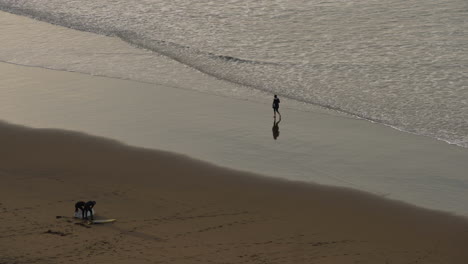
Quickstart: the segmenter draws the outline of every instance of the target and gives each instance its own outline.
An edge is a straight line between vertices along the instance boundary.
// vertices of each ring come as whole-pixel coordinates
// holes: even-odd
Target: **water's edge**
[[[200,72],[214,77],[220,80],[225,81],[259,90],[267,93],[276,92],[265,88],[262,84],[245,81],[239,76],[227,76],[221,71],[216,71],[217,61],[228,62],[233,63],[234,66],[238,64],[267,65],[286,69],[289,65],[283,65],[275,63],[248,60],[222,55],[217,55],[200,51],[175,43],[163,41],[159,41],[148,43],[139,39],[136,33],[128,31],[115,31],[111,32],[105,31],[99,28],[85,27],[79,24],[63,24],[60,19],[37,10],[25,9],[0,5],[0,9],[6,12],[31,18],[51,24],[81,31],[114,37],[116,37],[129,44],[136,47],[154,52],[193,68]],[[391,127],[400,131],[422,136],[427,136],[444,142],[462,147],[468,147],[464,142],[454,142],[448,139],[434,135],[422,134],[378,118],[373,118],[329,104],[323,103],[318,101],[314,102],[290,94],[277,92],[282,96],[301,103],[315,105],[327,109],[340,112],[353,117],[385,125]],[[200,63],[200,60],[196,60],[198,55],[210,58],[211,62]],[[186,57],[183,50],[190,49],[191,57]]]

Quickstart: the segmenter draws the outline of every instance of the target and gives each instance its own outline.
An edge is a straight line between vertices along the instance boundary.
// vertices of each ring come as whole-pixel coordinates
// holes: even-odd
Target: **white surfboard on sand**
[[[94,224],[98,224],[111,223],[116,221],[116,219],[102,219],[98,220],[92,220],[91,223]]]

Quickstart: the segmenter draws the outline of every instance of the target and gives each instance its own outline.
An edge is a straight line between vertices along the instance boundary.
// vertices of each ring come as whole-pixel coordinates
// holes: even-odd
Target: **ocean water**
[[[125,56],[141,56],[135,64],[110,64],[93,67],[93,61],[84,63],[77,56],[72,63],[63,59],[36,60],[28,51],[13,58],[4,53],[0,58],[4,61],[143,81],[203,90],[207,92],[248,98],[263,97],[272,93],[307,104],[317,105],[395,127],[402,130],[439,139],[468,148],[468,4],[467,0],[431,1],[415,0],[363,1],[274,0],[186,1],[178,0],[76,0],[72,1],[50,0],[0,0],[0,10],[31,17],[57,25],[119,38],[143,49],[141,54],[125,54]],[[166,63],[183,64],[182,73],[166,72],[160,63],[162,55]],[[217,81],[211,85],[186,85],[201,78],[192,76],[200,75],[214,77]],[[101,59],[96,51],[96,60]]]

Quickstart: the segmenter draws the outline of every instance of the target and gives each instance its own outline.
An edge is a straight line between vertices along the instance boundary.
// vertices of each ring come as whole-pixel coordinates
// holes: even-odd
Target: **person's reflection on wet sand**
[[[281,116],[280,116],[278,121],[276,123],[276,117],[274,117],[274,121],[272,129],[273,137],[276,140],[279,136],[280,133],[279,128],[279,124],[281,120]]]

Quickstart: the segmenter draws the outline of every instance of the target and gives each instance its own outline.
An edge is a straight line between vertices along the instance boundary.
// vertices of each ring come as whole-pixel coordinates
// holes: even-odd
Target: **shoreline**
[[[165,150],[183,154],[225,167],[267,175],[271,177],[352,188],[425,207],[468,216],[468,198],[463,187],[468,181],[465,174],[467,168],[468,150],[429,138],[403,133],[379,124],[321,113],[299,111],[285,108],[277,140],[272,139],[272,113],[268,105],[157,85],[36,68],[32,68],[0,63],[0,73],[3,80],[0,91],[1,102],[0,107],[5,121],[37,128],[56,128],[84,132],[88,134],[114,139],[133,146]]]
[[[143,263],[165,262],[192,263],[196,261],[243,263],[247,261],[277,263],[320,263],[351,262],[372,263],[387,261],[394,263],[406,263],[411,260],[427,263],[464,263],[468,254],[464,248],[468,240],[468,219],[420,208],[349,189],[281,180],[223,168],[176,154],[127,146],[115,141],[75,132],[53,129],[35,129],[0,123],[0,142],[3,146],[0,159],[2,178],[6,184],[1,185],[0,203],[3,226],[0,238],[1,262],[61,263],[79,259],[103,263],[128,263],[136,261]],[[108,225],[97,225],[87,228],[74,224],[80,221],[58,216],[73,216],[73,202],[85,199],[96,200],[96,218],[116,218],[118,222]]]
[[[65,27],[60,25],[53,24],[27,16],[23,16],[0,10],[0,20],[6,23],[13,22],[3,29],[2,35],[18,31],[24,32],[23,36],[16,35],[12,38],[8,39],[0,53],[0,57],[4,57],[2,62],[11,63],[15,65],[86,74],[90,75],[171,87],[200,92],[208,94],[260,103],[269,104],[271,94],[257,89],[252,90],[243,86],[220,80],[215,77],[205,74],[157,53],[152,52],[144,48],[136,48],[127,42],[117,37],[112,37]],[[283,98],[292,109],[303,111],[317,112],[344,117],[349,117],[382,125],[406,133],[438,140],[453,145],[468,149],[461,141],[453,141],[434,135],[415,132],[409,129],[393,125],[379,120],[369,119],[359,115],[329,107],[316,105],[292,99]],[[145,61],[153,61],[150,67],[143,68],[138,66],[138,70],[129,75],[125,70],[114,72],[103,61],[109,61],[108,64],[123,65],[138,65],[138,59],[126,57],[126,53],[133,54],[138,58]],[[62,64],[57,61],[49,62],[51,49],[54,56],[62,57],[63,61],[76,61],[71,64]],[[16,55],[24,53],[24,49],[30,49],[36,52],[31,52],[26,60],[19,59],[20,63],[16,63],[18,59]],[[93,63],[75,62],[83,57],[87,57]],[[81,45],[77,45],[72,39],[81,39]],[[114,50],[116,54],[110,53],[106,56],[107,50]],[[93,54],[88,54],[90,49],[96,49]],[[44,41],[42,35],[46,35],[48,40]],[[63,45],[56,44],[64,41]],[[70,49],[63,49],[64,45]]]

